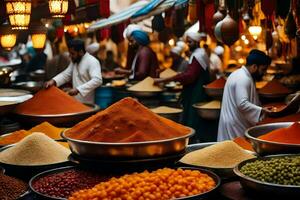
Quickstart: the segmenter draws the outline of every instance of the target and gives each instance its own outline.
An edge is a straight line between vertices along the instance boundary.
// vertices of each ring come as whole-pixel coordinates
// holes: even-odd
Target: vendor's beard
[[[79,57],[77,58],[71,61],[74,61],[72,62],[78,64],[81,60],[82,57]]]
[[[253,77],[254,81],[261,81],[263,77],[263,75],[260,75],[259,72],[256,72],[252,74],[252,79]]]

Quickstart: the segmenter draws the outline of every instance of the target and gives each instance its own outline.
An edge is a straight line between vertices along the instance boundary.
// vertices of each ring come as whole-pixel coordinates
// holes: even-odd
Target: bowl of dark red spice
[[[100,107],[95,104],[83,104],[74,98],[70,96],[58,88],[54,86],[48,89],[43,89],[36,93],[31,99],[20,104],[15,108],[15,113],[18,118],[18,120],[24,124],[24,126],[35,125],[39,124],[46,121],[56,126],[70,127],[94,114],[100,110]]]
[[[262,155],[266,155],[284,153],[300,153],[300,122],[280,122],[278,123],[273,123],[255,126],[249,129],[245,132],[245,136],[250,142],[253,148],[258,154]]]
[[[26,193],[28,189],[28,185],[24,182],[21,180],[17,179],[13,177],[8,176],[2,173],[0,173],[0,199],[7,200],[13,200],[17,199],[21,197]]]
[[[288,88],[279,82],[278,80],[274,79],[272,81],[268,82],[265,86],[260,89],[259,90],[258,92],[261,97],[267,99],[277,99],[284,98],[288,95],[292,93],[293,91]]]
[[[29,182],[30,187],[32,191],[42,198],[55,199],[68,199],[71,194],[75,192],[80,190],[89,189],[93,187],[100,182],[106,181],[112,177],[112,175],[107,174],[99,172],[94,169],[87,169],[79,168],[71,166],[66,167],[58,168],[45,171],[33,177]]]
[[[140,103],[132,98],[124,98],[106,109],[79,123],[72,128],[67,130],[62,133],[62,137],[68,141],[72,153],[79,156],[96,159],[113,158],[126,158],[130,159],[137,158],[151,158],[170,155],[181,154],[186,148],[190,137],[194,134],[194,130],[170,120],[162,117],[156,114]]]
[[[223,92],[226,83],[226,79],[223,77],[220,78],[208,84],[203,86],[203,87],[205,90],[206,94],[214,99],[218,100],[222,100]]]
[[[259,157],[244,161],[237,165],[234,169],[235,174],[239,177],[242,186],[246,191],[255,192],[259,194],[267,194],[276,195],[276,199],[294,199],[300,195],[300,154],[280,154],[264,157]]]

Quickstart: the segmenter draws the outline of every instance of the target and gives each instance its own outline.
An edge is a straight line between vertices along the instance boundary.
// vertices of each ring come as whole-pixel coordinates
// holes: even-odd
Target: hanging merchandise
[[[276,15],[282,18],[283,19],[285,19],[286,18],[288,13],[289,13],[290,5],[290,1],[293,1],[291,0],[276,0]]]
[[[197,13],[199,24],[199,32],[206,32],[205,21],[205,2],[204,4],[203,0],[196,0]]]
[[[213,2],[211,3],[206,4],[205,9],[205,22],[206,32],[210,35],[212,35],[214,31],[213,16],[213,15],[215,12],[215,7]]]
[[[226,1],[226,4],[229,11],[230,15],[234,20],[238,21],[239,17],[239,11],[242,7],[243,5],[243,1],[241,0],[237,0],[231,1],[233,0],[230,0]]]
[[[123,23],[118,24],[111,27],[111,37],[112,41],[116,43],[117,44],[122,43],[120,42],[124,41],[123,33],[126,27],[127,23],[123,22]]]
[[[164,19],[162,16],[162,14],[158,14],[157,16],[156,14],[152,20],[152,29],[158,32],[160,32],[165,28]]]
[[[297,28],[295,20],[293,14],[292,0],[291,0],[290,4],[290,8],[289,12],[285,21],[285,34],[290,38],[288,39],[292,39],[296,37]]]
[[[269,50],[272,46],[273,44],[272,29],[272,22],[271,20],[267,20],[266,33],[265,37],[266,43],[266,50],[269,51]]]
[[[104,18],[108,18],[110,15],[110,1],[108,0],[99,0],[99,6],[100,12],[100,16]]]
[[[190,23],[194,23],[198,20],[197,15],[197,9],[196,0],[191,0],[189,1],[188,12],[188,20]]]
[[[175,11],[175,16],[173,22],[173,31],[174,33],[178,38],[183,36],[183,35],[185,31],[184,23],[186,8],[182,8]]]
[[[222,21],[218,22],[215,28],[215,36],[218,41],[230,46],[236,42],[239,38],[239,32],[238,23],[233,19],[231,17],[228,13],[227,15]]]
[[[175,13],[175,9],[171,8],[172,9],[169,9],[165,11],[164,22],[164,26],[170,28],[172,28],[172,24],[174,19],[173,20]]]

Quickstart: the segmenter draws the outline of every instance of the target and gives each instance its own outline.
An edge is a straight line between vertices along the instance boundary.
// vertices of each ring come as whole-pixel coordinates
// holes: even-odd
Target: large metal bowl
[[[14,112],[13,111],[15,108],[19,103],[20,102],[10,102],[6,105],[0,105],[0,116],[2,116],[8,113]]]
[[[295,197],[300,195],[300,186],[284,185],[269,183],[257,180],[243,174],[240,170],[245,164],[256,161],[257,160],[268,160],[275,157],[280,158],[278,157],[291,156],[296,156],[294,155],[272,155],[274,156],[263,157],[250,159],[242,162],[239,164],[234,168],[234,172],[239,178],[242,186],[247,190],[263,193],[265,194],[280,195],[280,197],[286,197],[287,200],[288,198],[287,197]]]
[[[130,94],[131,95],[135,97],[142,97],[140,98],[145,97],[154,97],[158,96],[162,93],[164,92],[162,91],[154,91],[156,92],[152,91],[153,92],[147,91],[132,91],[127,89],[127,90]]]
[[[43,83],[41,82],[30,81],[26,82],[20,82],[13,84],[13,87],[22,89],[27,90],[33,93],[35,93],[40,90],[43,86]]]
[[[219,118],[221,109],[220,108],[216,109],[201,108],[201,106],[207,103],[206,101],[205,103],[201,103],[193,104],[193,107],[196,109],[199,116],[204,119],[211,120],[215,120]]]
[[[277,129],[282,128],[284,128],[292,125],[294,123],[292,122],[282,122],[278,123],[274,123],[262,125],[255,126],[246,130],[245,135],[246,139],[249,140],[252,145],[253,148],[258,154],[263,155],[271,154],[286,153],[300,153],[300,144],[287,144],[275,142],[268,141],[260,139],[258,137],[265,134]]]
[[[83,120],[98,112],[100,109],[99,105],[93,104],[85,104],[93,109],[90,110],[85,112],[76,113],[60,114],[54,115],[56,114],[46,115],[34,115],[26,114],[16,113],[16,115],[19,121],[27,126],[33,126],[41,123],[46,121],[52,124],[53,125],[61,127],[71,127]]]
[[[126,158],[130,159],[137,158],[151,158],[160,156],[176,154],[180,153],[185,150],[188,144],[190,137],[194,135],[195,131],[190,127],[190,131],[187,135],[179,137],[163,140],[142,142],[122,143],[93,142],[89,141],[78,140],[70,138],[65,135],[65,131],[61,134],[62,138],[66,139],[69,144],[71,151],[76,155],[83,157],[96,159],[111,158]]]
[[[217,100],[222,100],[224,88],[208,88],[205,84],[203,87],[207,95]]]

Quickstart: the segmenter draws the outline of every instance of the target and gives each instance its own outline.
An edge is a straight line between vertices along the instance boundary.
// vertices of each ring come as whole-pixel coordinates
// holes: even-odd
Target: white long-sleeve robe
[[[71,62],[67,68],[62,72],[52,79],[55,80],[58,87],[72,80],[73,88],[78,89],[79,93],[75,98],[84,103],[94,103],[95,99],[95,92],[94,90],[102,84],[101,66],[98,60],[94,57],[88,53],[85,53],[78,65],[72,62]]]
[[[260,103],[256,89],[255,84],[251,75],[244,65],[243,67],[237,70],[231,74],[227,80],[224,90],[220,118],[218,132],[218,141],[229,140],[244,135],[246,129],[254,125],[259,121],[262,108],[263,107],[259,107]]]

